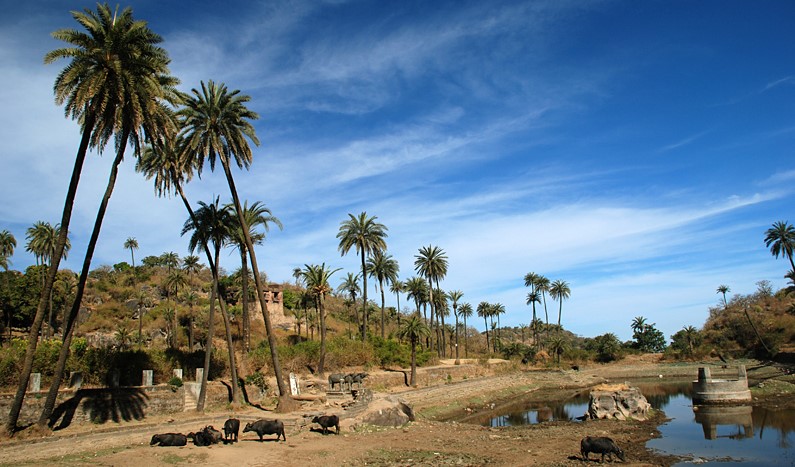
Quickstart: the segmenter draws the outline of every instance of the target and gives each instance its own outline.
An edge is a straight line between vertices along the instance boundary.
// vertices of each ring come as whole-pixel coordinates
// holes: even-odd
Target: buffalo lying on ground
[[[624,453],[611,438],[605,437],[591,437],[587,436],[581,440],[581,453],[583,460],[589,461],[589,454],[591,452],[602,455],[601,461],[604,462],[604,457],[607,453],[611,462],[612,462],[612,454],[616,454],[619,459],[623,461],[625,460]]]
[[[223,435],[211,425],[203,427],[203,429],[195,433],[190,433],[186,436],[193,440],[195,446],[207,446],[219,443],[223,439]]]
[[[187,443],[187,439],[186,435],[178,433],[166,433],[162,434],[156,434],[151,437],[150,445],[169,446],[185,446]]]
[[[251,423],[247,423],[243,431],[244,433],[249,432],[254,432],[258,434],[261,441],[264,434],[277,434],[277,442],[281,436],[285,442],[286,438],[283,422],[278,420],[270,420],[262,419]]]
[[[238,436],[240,424],[240,420],[232,418],[227,420],[224,424],[223,428],[224,434],[224,441],[230,440],[234,442],[238,441]]]
[[[339,434],[340,429],[339,424],[339,417],[336,415],[326,415],[322,416],[317,416],[312,419],[312,422],[318,424],[322,427],[322,431],[324,435],[328,433],[330,427],[335,427],[336,431],[335,434]]]

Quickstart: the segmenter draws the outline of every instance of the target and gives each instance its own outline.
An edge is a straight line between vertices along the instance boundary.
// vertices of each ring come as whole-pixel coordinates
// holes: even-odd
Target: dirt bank
[[[206,424],[220,426],[230,414],[244,420],[278,415],[248,407],[241,410],[148,419],[142,422],[70,427],[46,438],[24,433],[12,440],[0,444],[1,465],[111,465],[118,466],[206,464],[236,466],[279,465],[478,465],[513,465],[580,466],[579,440],[586,435],[609,436],[626,450],[627,466],[670,465],[677,460],[645,450],[646,441],[658,435],[657,426],[665,419],[662,414],[646,422],[592,421],[582,422],[548,422],[532,426],[491,428],[461,423],[439,421],[466,410],[477,410],[507,402],[518,395],[539,400],[561,400],[580,390],[605,381],[620,381],[642,377],[692,377],[699,363],[670,365],[658,362],[655,356],[626,360],[617,364],[584,366],[579,371],[530,370],[503,365],[491,366],[484,376],[470,377],[414,389],[399,386],[376,388],[376,392],[392,392],[411,404],[417,414],[417,420],[401,428],[356,427],[353,420],[343,420],[341,435],[324,435],[308,427],[288,431],[286,442],[275,442],[270,435],[262,443],[249,433],[242,435],[239,444],[208,447],[157,448],[147,445],[153,433],[196,431]],[[305,403],[304,411],[308,413],[335,409],[319,402]],[[771,387],[774,372],[784,373],[775,368],[759,365]],[[779,402],[793,398],[779,396],[775,397]],[[778,391],[788,390],[788,386],[781,386]]]

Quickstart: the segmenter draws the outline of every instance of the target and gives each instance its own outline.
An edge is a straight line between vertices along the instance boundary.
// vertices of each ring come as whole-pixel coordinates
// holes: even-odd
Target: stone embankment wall
[[[185,404],[185,388],[181,387],[174,390],[166,385],[136,387],[64,389],[59,392],[53,416],[55,420],[54,427],[65,427],[71,424],[118,422],[124,421],[141,420],[149,416],[183,412]],[[24,426],[37,422],[47,396],[46,391],[27,393],[20,414],[19,425]],[[211,382],[208,386],[207,406],[222,406],[227,404],[229,400],[227,388],[222,383]],[[0,394],[0,422],[5,423],[14,399],[14,394]]]

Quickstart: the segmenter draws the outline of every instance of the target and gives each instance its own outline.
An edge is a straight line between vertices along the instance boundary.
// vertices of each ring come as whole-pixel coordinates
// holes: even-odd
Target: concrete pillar
[[[41,373],[31,373],[29,381],[29,385],[28,390],[31,392],[40,392],[41,388]]]
[[[745,365],[739,365],[738,368],[738,380],[747,380],[747,374]]]
[[[120,373],[119,369],[112,369],[110,375],[110,387],[114,388],[118,388],[120,384]]]
[[[143,370],[142,375],[142,386],[152,386],[153,384],[153,370]]]
[[[201,382],[203,378],[203,368],[196,368],[196,382],[202,383]]]
[[[706,367],[699,367],[698,372],[698,381],[707,381],[711,380],[711,372],[710,368]]]
[[[183,379],[183,371],[180,367],[180,369],[173,369],[173,376],[180,379]]]

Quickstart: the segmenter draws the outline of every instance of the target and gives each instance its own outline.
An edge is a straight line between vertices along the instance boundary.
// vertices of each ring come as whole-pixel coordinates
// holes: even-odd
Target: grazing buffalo
[[[162,434],[156,434],[151,438],[150,445],[169,446],[185,446],[187,443],[187,439],[186,435],[178,433],[166,433]]]
[[[281,436],[285,442],[286,440],[284,426],[283,422],[278,420],[268,420],[262,419],[251,423],[247,423],[242,432],[254,432],[258,434],[261,442],[263,435],[268,434],[277,434],[277,442]]]
[[[227,420],[224,424],[223,428],[224,434],[224,441],[230,440],[234,442],[238,441],[238,436],[240,425],[240,420],[232,418]]]
[[[368,376],[368,374],[363,372],[361,372],[352,375],[352,383],[357,383],[359,388],[360,386],[361,388],[364,379]]]
[[[312,423],[317,423],[322,427],[322,431],[324,435],[328,433],[330,427],[335,427],[336,431],[335,434],[339,434],[340,429],[339,424],[339,417],[336,415],[326,415],[322,416],[317,416],[312,419]]]
[[[341,392],[344,388],[344,384],[346,383],[346,375],[335,373],[329,375],[328,379],[330,390],[334,390],[335,383],[338,387]]]
[[[612,462],[612,454],[616,454],[619,459],[623,461],[625,460],[624,453],[611,438],[605,437],[591,437],[587,436],[581,440],[581,453],[583,460],[589,461],[589,454],[591,452],[602,455],[601,461],[604,462],[604,457],[607,453],[611,462]]]

